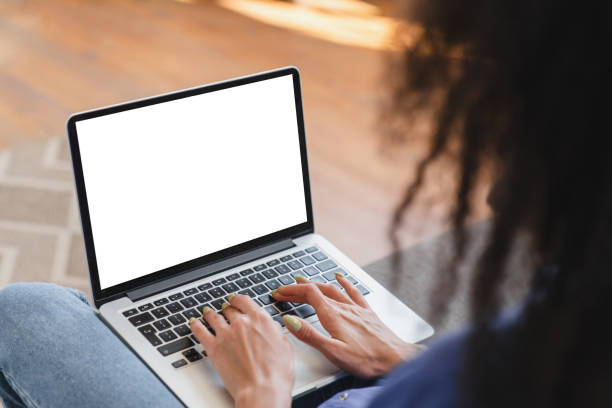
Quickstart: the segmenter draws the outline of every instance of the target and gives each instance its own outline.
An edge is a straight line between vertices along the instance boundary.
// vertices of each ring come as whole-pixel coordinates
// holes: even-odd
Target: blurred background
[[[387,233],[391,214],[426,147],[426,138],[415,138],[410,144],[390,151],[381,144],[381,114],[390,85],[388,64],[398,53],[393,41],[400,7],[393,1],[328,0],[95,0],[0,0],[0,287],[18,280],[47,280],[87,290],[88,285],[69,157],[66,150],[65,122],[70,113],[293,64],[301,70],[306,129],[316,229],[362,266],[391,254]],[[434,194],[412,208],[403,232],[402,246],[408,246],[444,229],[443,201],[435,190],[444,184],[444,170],[430,176],[429,190]]]

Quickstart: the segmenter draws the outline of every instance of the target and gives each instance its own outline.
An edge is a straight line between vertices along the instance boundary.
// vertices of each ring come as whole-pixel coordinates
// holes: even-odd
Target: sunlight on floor
[[[262,22],[275,26],[296,31],[310,36],[344,45],[363,47],[373,49],[394,49],[393,42],[393,35],[399,23],[393,18],[382,16],[377,6],[358,0],[297,0],[293,2],[268,0],[217,0],[220,6]]]

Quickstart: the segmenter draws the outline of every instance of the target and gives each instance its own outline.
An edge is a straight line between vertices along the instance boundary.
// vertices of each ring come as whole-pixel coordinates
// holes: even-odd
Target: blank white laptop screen
[[[253,83],[77,122],[76,127],[86,189],[101,290],[307,221],[293,82],[292,75]]]

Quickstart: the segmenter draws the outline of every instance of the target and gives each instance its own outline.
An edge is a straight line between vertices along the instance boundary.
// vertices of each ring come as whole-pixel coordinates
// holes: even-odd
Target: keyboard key
[[[175,293],[177,294],[170,295],[169,298],[171,301],[175,301],[180,299],[184,297],[182,293]]]
[[[240,278],[240,274],[238,273],[233,273],[226,277],[228,280],[232,281],[237,279]]]
[[[268,281],[264,284],[271,290],[273,290],[278,288],[282,285],[276,280],[271,280],[269,281]]]
[[[268,305],[276,301],[273,299],[270,295],[266,294],[264,294],[257,299],[261,300],[259,301],[265,305]]]
[[[188,326],[184,324],[174,328],[174,330],[178,336],[183,336],[191,334],[191,331],[189,327],[186,327]]]
[[[318,251],[318,248],[315,246],[313,246],[306,249],[307,254],[308,253],[312,253]]]
[[[291,269],[285,265],[284,264],[276,267],[275,266],[275,270],[279,273],[282,274],[285,274],[291,271]]]
[[[318,252],[312,255],[317,261],[322,261],[328,258],[327,255],[322,252]]]
[[[287,255],[282,257],[279,259],[283,262],[286,262],[291,260],[294,258],[290,255]]]
[[[296,260],[294,260],[287,263],[287,264],[291,269],[296,270],[301,269],[303,265],[298,261]]]
[[[269,292],[269,291],[265,286],[260,284],[253,287],[252,286],[253,291],[257,293],[259,295]]]
[[[276,266],[276,265],[280,264],[280,261],[277,259],[273,259],[275,260],[268,261],[266,264],[270,267]]]
[[[212,283],[214,286],[218,286],[227,282],[225,278],[218,278],[220,279],[213,280]]]
[[[322,276],[328,281],[335,281],[335,275],[333,271],[329,271],[322,274]]]
[[[325,279],[320,276],[315,276],[308,279],[311,281],[321,283],[327,283]]]
[[[359,289],[362,295],[368,295],[366,294],[370,293],[365,287],[361,285],[356,285],[357,289]]]
[[[199,293],[194,296],[194,297],[199,303],[203,303],[208,302],[212,300],[212,298],[208,293],[204,292],[205,293]]]
[[[155,306],[161,306],[170,302],[169,301],[167,298],[162,298],[153,302]]]
[[[262,264],[255,266],[253,269],[258,272],[258,271],[262,271],[262,270],[266,269],[266,265],[265,264]]]
[[[299,251],[298,251],[292,254],[293,256],[293,257],[297,258],[301,257],[305,255],[305,252],[301,250]]]
[[[176,314],[167,318],[175,326],[185,322],[186,320],[182,314]]]
[[[225,303],[225,299],[218,299],[211,302],[211,305],[218,311],[222,310],[222,304]]]
[[[231,282],[223,285],[222,286],[222,287],[228,294],[239,290],[239,288],[235,283]]]
[[[250,289],[246,289],[239,292],[238,293],[249,296],[249,297],[253,298],[257,295]]]
[[[179,302],[186,308],[195,307],[198,303],[195,299],[190,297],[182,300]]]
[[[301,258],[300,257],[300,262],[302,262],[305,266],[311,265],[316,262],[315,259],[310,256],[306,256]]]
[[[293,283],[296,281],[289,275],[283,275],[285,276],[281,276],[278,280],[284,285],[288,285]]]
[[[183,358],[172,363],[172,366],[175,368],[179,368],[183,366],[187,365],[187,363]]]
[[[128,319],[134,326],[139,326],[152,321],[155,320],[153,316],[148,312],[145,312],[140,314],[133,316]]]
[[[308,305],[302,305],[296,309],[296,312],[299,317],[304,318],[304,319],[313,315],[317,313],[316,312],[312,306]]]
[[[192,349],[184,351],[183,352],[182,354],[191,362],[194,362],[203,358],[195,349]]]
[[[278,273],[275,271],[271,269],[269,270],[263,271],[262,273],[266,278],[270,279],[274,278],[278,276]]]
[[[192,334],[190,337],[195,343],[200,344],[200,341]]]
[[[265,281],[265,277],[258,273],[249,277],[250,280],[255,284]]]
[[[166,306],[167,309],[172,313],[176,313],[183,310],[184,309],[179,303],[175,302]]]
[[[137,309],[134,308],[123,312],[123,314],[125,317],[129,317],[134,315],[138,313]]]
[[[333,268],[337,267],[337,264],[333,261],[329,259],[328,259],[316,265],[317,269],[318,269],[322,272],[324,272]]]
[[[195,309],[191,309],[184,311],[183,314],[187,319],[190,319],[191,317],[198,318],[201,316],[201,313]]]
[[[211,305],[207,303],[208,304],[203,304],[198,307],[197,310],[200,312],[202,312],[205,307],[211,307]]]
[[[345,274],[345,279],[347,279],[351,284],[356,285],[358,284],[358,281],[352,276],[347,274],[346,276]]]
[[[167,329],[171,327],[170,323],[165,319],[160,319],[162,320],[155,321],[153,324],[158,331],[166,330]]]
[[[274,305],[279,311],[284,312],[285,312],[292,309],[293,308],[291,304],[288,302],[278,302],[274,303]]]
[[[193,341],[188,337],[184,337],[173,342],[169,343],[157,348],[157,349],[163,356],[167,356],[172,354],[190,347],[194,346]]]
[[[162,318],[169,315],[169,313],[164,307],[160,307],[156,309],[153,309],[151,312],[157,319]]]
[[[293,272],[289,275],[292,276],[293,278],[297,278],[296,277],[300,276],[304,277],[305,274],[304,273],[302,270],[298,270]]]
[[[309,276],[313,276],[318,274],[319,272],[317,269],[312,266],[309,266],[303,269],[303,271],[307,273]]]
[[[219,288],[214,288],[210,290],[209,291],[208,293],[214,298],[218,298],[226,295],[225,291],[223,289]]]
[[[139,311],[143,312],[152,309],[154,307],[152,303],[149,303],[138,307]]]
[[[162,342],[155,334],[155,329],[150,325],[145,325],[147,326],[143,326],[138,329],[150,343],[154,346],[158,346],[163,343]]]
[[[241,277],[242,276],[246,276],[253,273],[255,271],[252,269],[247,269],[240,272]]]
[[[207,290],[211,288],[212,288],[212,283],[206,283],[199,285],[198,288],[201,291]]]
[[[273,319],[274,320],[279,323],[283,328],[284,326],[284,324],[282,320],[282,315],[278,314],[274,316]]]
[[[191,296],[199,292],[198,291],[196,288],[192,288],[187,290],[186,290],[182,293],[187,296]]]
[[[241,288],[246,288],[252,285],[251,281],[249,279],[245,278],[242,278],[235,281],[235,283]]]
[[[337,268],[333,270],[330,272],[336,273],[340,273],[344,276],[347,276],[347,271],[346,273],[343,269],[339,268]]]
[[[159,337],[166,342],[171,341],[177,338],[176,334],[170,330],[167,331],[159,333]]]
[[[274,316],[278,314],[279,313],[274,307],[270,306],[266,306],[265,309],[270,315],[270,316]]]

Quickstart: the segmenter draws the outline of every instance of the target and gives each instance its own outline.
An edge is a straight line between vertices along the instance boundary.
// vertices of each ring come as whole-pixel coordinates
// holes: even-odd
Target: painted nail
[[[302,326],[302,323],[298,319],[291,315],[283,315],[282,319],[284,323],[290,330],[295,332],[300,330]]]
[[[227,298],[230,303],[232,299],[232,298],[237,294],[233,293],[227,296],[229,297]]]
[[[223,310],[228,307],[230,306],[230,304],[226,302],[225,301],[222,305],[222,310]]]
[[[337,271],[333,273],[336,275],[334,276],[339,277],[344,277],[344,275],[340,272]]]
[[[193,321],[197,320],[196,319],[195,317],[191,317],[189,320],[189,325],[191,325]]]
[[[204,315],[210,311],[212,310],[209,306],[205,306],[202,310],[202,314]]]
[[[306,277],[299,275],[295,276],[294,279],[298,282],[307,282],[309,281]]]
[[[270,293],[270,295],[274,295],[273,296],[277,294],[278,293],[280,289],[284,288],[287,285],[282,285],[276,289],[272,290]]]

